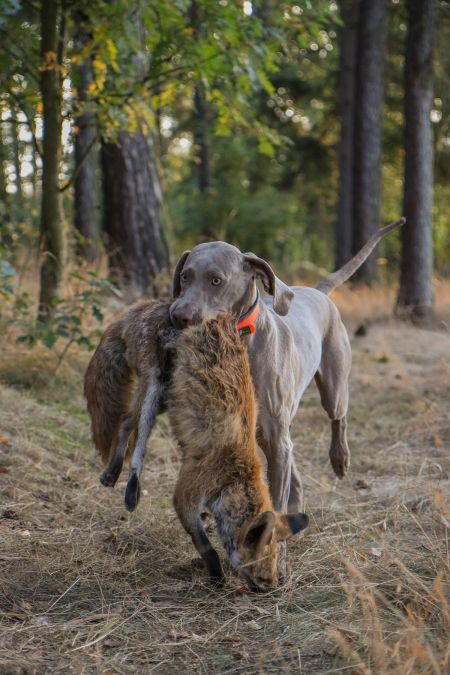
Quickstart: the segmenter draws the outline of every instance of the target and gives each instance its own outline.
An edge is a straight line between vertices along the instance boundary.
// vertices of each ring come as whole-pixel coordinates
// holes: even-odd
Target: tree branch
[[[88,146],[76,166],[71,176],[64,185],[60,187],[60,192],[66,191],[75,181],[83,165],[93,148],[95,144],[99,141],[100,137],[100,133],[97,133]]]

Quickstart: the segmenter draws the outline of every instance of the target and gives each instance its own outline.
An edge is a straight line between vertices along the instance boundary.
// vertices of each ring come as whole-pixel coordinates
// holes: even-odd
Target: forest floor
[[[89,355],[70,351],[56,375],[50,351],[3,345],[0,357],[0,665],[1,673],[281,673],[351,673],[395,674],[448,672],[449,587],[450,389],[450,332],[445,321],[434,331],[421,330],[386,318],[392,304],[392,290],[356,293],[346,289],[336,297],[352,336],[362,319],[372,316],[365,337],[352,337],[354,359],[348,432],[352,456],[351,472],[342,482],[335,479],[328,461],[329,425],[315,388],[308,390],[293,428],[298,466],[304,479],[305,507],[312,523],[304,538],[288,544],[290,574],[284,586],[265,596],[245,593],[239,580],[230,575],[223,590],[211,590],[204,571],[192,562],[197,554],[173,513],[171,495],[178,468],[178,453],[164,416],[160,418],[143,478],[144,493],[137,511],[130,516],[123,507],[124,479],[114,490],[102,488],[98,480],[101,467],[90,441],[89,422],[82,396],[82,378]],[[441,312],[449,318],[448,302]]]

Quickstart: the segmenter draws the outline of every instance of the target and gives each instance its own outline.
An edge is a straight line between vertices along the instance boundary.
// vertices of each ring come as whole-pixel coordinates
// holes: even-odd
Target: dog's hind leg
[[[321,362],[315,378],[320,394],[322,405],[331,420],[331,443],[329,453],[330,460],[335,473],[340,478],[345,477],[350,465],[350,451],[348,447],[346,432],[347,427],[346,416],[348,408],[348,383],[351,365],[351,349],[346,330],[340,318],[336,316],[329,334],[324,342]]]
[[[132,430],[133,423],[131,414],[129,414],[122,421],[116,434],[112,445],[113,451],[110,455],[109,461],[107,466],[100,477],[100,482],[107,487],[113,487],[116,483],[120,475],[122,469],[131,430]]]
[[[138,435],[131,459],[129,477],[125,494],[125,504],[128,511],[134,511],[139,501],[140,495],[140,485],[139,480],[143,467],[148,439],[154,426],[157,415],[160,409],[162,396],[164,388],[159,379],[159,373],[155,372],[150,379],[142,384],[135,404],[134,427],[134,434]]]

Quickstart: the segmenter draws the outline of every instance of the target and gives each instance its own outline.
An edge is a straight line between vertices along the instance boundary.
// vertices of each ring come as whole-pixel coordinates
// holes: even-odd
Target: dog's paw
[[[350,465],[350,451],[347,449],[341,446],[336,447],[332,446],[329,453],[330,459],[333,469],[335,473],[338,478],[343,479],[347,473],[349,469]]]

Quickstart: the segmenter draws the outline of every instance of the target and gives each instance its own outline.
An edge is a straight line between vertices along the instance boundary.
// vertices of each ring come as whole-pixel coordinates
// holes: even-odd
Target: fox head
[[[237,553],[239,573],[252,590],[261,591],[269,591],[277,584],[277,558],[278,542],[285,540],[299,533],[308,527],[309,519],[305,513],[283,514],[271,511],[265,511],[256,516],[250,523],[246,523],[242,526],[238,541]]]

